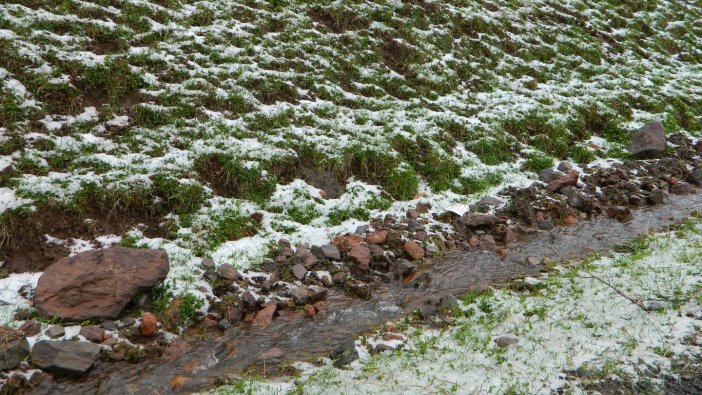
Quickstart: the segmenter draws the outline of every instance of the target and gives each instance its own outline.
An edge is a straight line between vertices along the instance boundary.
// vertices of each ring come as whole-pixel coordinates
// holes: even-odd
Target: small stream
[[[543,267],[525,264],[527,258],[575,259],[595,251],[609,251],[614,245],[625,243],[645,232],[664,228],[686,218],[698,208],[702,208],[702,194],[672,197],[668,203],[634,211],[632,219],[624,224],[605,217],[582,222],[570,226],[522,237],[520,241],[510,246],[513,254],[503,261],[496,254],[480,251],[464,252],[455,250],[423,266],[413,280],[383,284],[373,293],[372,299],[366,301],[352,298],[337,290],[330,290],[325,309],[313,318],[308,318],[301,312],[278,317],[266,329],[255,329],[246,324],[234,326],[220,337],[186,338],[190,345],[189,349],[172,361],[164,357],[144,361],[137,364],[100,362],[87,376],[75,381],[58,381],[53,384],[52,393],[145,394],[188,393],[213,387],[230,374],[236,374],[249,370],[263,371],[264,362],[269,371],[280,365],[302,360],[311,360],[328,355],[341,344],[381,325],[411,312],[431,297],[450,295],[460,296],[472,290],[502,283],[521,276],[537,274]],[[427,277],[424,273],[431,274],[431,282],[419,280]]]

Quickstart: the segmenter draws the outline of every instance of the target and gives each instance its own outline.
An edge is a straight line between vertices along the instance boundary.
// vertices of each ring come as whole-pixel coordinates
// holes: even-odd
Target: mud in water
[[[476,251],[470,252],[454,251],[423,266],[413,281],[384,283],[367,302],[351,298],[331,289],[325,309],[312,319],[299,312],[279,317],[264,329],[252,329],[247,323],[233,327],[220,338],[185,338],[191,344],[189,349],[177,357],[154,359],[137,364],[119,363],[101,363],[79,381],[43,383],[55,393],[145,394],[188,393],[217,385],[229,375],[254,370],[260,372],[265,368],[269,372],[287,363],[327,356],[341,344],[386,322],[412,312],[430,298],[449,294],[459,296],[476,289],[507,282],[517,277],[536,274],[543,269],[540,265],[529,265],[525,263],[527,257],[556,259],[573,259],[595,251],[606,251],[618,244],[626,243],[642,233],[667,227],[687,217],[702,206],[702,194],[672,197],[668,204],[638,210],[628,222],[618,222],[614,219],[602,218],[579,222],[571,226],[524,236],[519,242],[511,246],[512,254],[504,260],[492,253]]]

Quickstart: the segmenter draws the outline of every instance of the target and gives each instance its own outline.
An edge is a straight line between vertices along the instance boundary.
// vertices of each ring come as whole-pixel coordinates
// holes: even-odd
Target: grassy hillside
[[[624,157],[629,132],[648,120],[661,120],[669,133],[680,131],[695,134],[702,130],[702,8],[693,1],[342,1],[140,1],[18,0],[0,5],[0,209],[6,230],[30,211],[93,212],[130,224],[162,223],[157,234],[187,263],[193,256],[212,256],[244,266],[258,261],[272,240],[317,241],[384,210],[404,210],[403,202],[417,197],[437,208],[463,201],[500,183],[524,180],[528,172],[552,165],[552,159],[568,159],[580,163],[608,157]],[[135,231],[123,243],[139,243],[146,239]]]

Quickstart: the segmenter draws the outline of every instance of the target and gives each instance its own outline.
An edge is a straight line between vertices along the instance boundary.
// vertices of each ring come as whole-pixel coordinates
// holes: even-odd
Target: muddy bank
[[[571,226],[525,236],[511,247],[513,254],[503,261],[495,254],[482,251],[455,251],[429,262],[409,281],[383,284],[370,300],[363,301],[349,297],[335,290],[330,291],[325,311],[310,319],[301,312],[295,312],[279,317],[264,329],[253,329],[247,324],[234,326],[217,339],[192,334],[184,339],[188,344],[181,349],[139,364],[117,363],[101,363],[87,376],[78,381],[52,381],[47,378],[40,385],[41,389],[61,393],[187,393],[225,383],[228,377],[247,371],[270,372],[288,363],[300,360],[310,360],[327,355],[344,342],[387,321],[409,313],[425,304],[428,298],[446,295],[460,295],[475,289],[505,282],[520,276],[537,274],[544,267],[526,264],[528,256],[540,261],[544,258],[557,259],[577,258],[594,251],[607,251],[617,244],[624,243],[647,231],[667,227],[688,216],[702,206],[702,194],[673,196],[668,204],[638,209],[629,221],[623,222],[608,218],[598,218],[588,221],[581,221]]]

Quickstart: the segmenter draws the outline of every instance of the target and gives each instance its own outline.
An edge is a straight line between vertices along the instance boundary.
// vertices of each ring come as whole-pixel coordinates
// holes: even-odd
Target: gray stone
[[[573,166],[570,162],[566,161],[561,161],[557,167],[558,170],[564,172],[568,172],[572,170],[573,170]]]
[[[501,348],[504,348],[509,346],[515,344],[519,343],[519,339],[515,337],[509,336],[503,336],[499,337],[494,340],[497,346]]]
[[[413,263],[406,259],[398,259],[392,264],[391,269],[393,273],[400,277],[403,277],[413,272],[417,268]]]
[[[648,201],[653,204],[662,204],[668,199],[669,195],[667,192],[661,189],[655,189],[649,193],[648,197]]]
[[[340,368],[346,366],[350,364],[354,361],[360,357],[355,347],[355,343],[353,338],[342,343],[335,351],[330,354],[330,359],[334,361],[333,363],[335,367]]]
[[[538,172],[538,176],[541,181],[546,182],[550,182],[556,178],[561,174],[551,168],[546,168]]]
[[[14,338],[6,338],[0,341],[0,370],[8,370],[17,368],[21,362],[25,360],[29,355],[30,348],[27,339],[23,337],[18,337]]]
[[[654,122],[647,124],[638,130],[632,135],[631,144],[629,148],[634,157],[641,158],[649,158],[658,156],[663,153],[664,153],[667,147],[667,143],[663,126],[660,122]]]
[[[221,265],[217,268],[217,273],[219,277],[229,281],[236,281],[241,280],[241,276],[239,272],[231,265],[226,263]]]
[[[341,260],[341,255],[337,247],[332,244],[321,246],[316,246],[312,248],[312,252],[320,259]]]
[[[297,264],[292,267],[292,272],[294,276],[297,280],[303,280],[305,277],[307,273],[307,269],[301,264]]]
[[[61,337],[65,335],[65,329],[63,326],[59,325],[55,325],[44,331],[45,335],[52,339],[54,339],[58,337]]]
[[[100,350],[100,346],[89,342],[69,341],[57,341],[43,340],[36,343],[32,350],[32,363],[36,366],[43,370],[60,375],[79,375],[88,371],[94,364],[97,360]]]
[[[699,186],[702,186],[702,168],[693,169],[690,173],[687,181],[691,184]]]
[[[683,195],[694,194],[698,191],[695,187],[690,184],[684,182],[680,182],[670,187],[670,193],[676,195]]]
[[[367,233],[370,227],[370,226],[366,224],[367,225],[362,225],[357,227],[355,231],[356,234],[363,234]]]
[[[225,318],[223,318],[218,322],[218,326],[221,330],[225,330],[230,328],[231,326],[231,324],[229,320]]]
[[[290,292],[291,297],[296,304],[302,306],[307,304],[310,298],[309,291],[306,287],[303,286],[299,287],[294,287]]]

